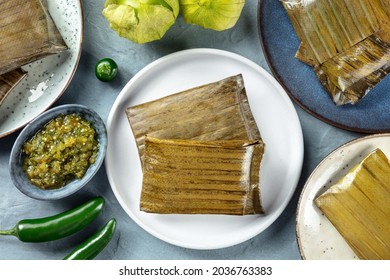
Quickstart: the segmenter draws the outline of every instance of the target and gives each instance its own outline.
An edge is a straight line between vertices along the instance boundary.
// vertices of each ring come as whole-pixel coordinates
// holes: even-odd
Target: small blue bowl
[[[67,105],[62,105],[51,109],[40,115],[30,122],[21,132],[17,138],[12,148],[9,163],[9,167],[11,178],[15,186],[24,194],[32,198],[40,200],[57,200],[68,196],[76,192],[86,185],[89,181],[97,172],[104,160],[107,146],[107,134],[105,124],[98,114],[92,110],[84,106],[75,104],[69,104]],[[41,189],[30,182],[22,167],[23,163],[22,158],[22,147],[26,141],[32,137],[49,121],[59,115],[65,115],[73,113],[77,113],[92,124],[96,130],[99,147],[98,154],[95,163],[90,166],[84,176],[80,179],[76,179],[57,189]]]

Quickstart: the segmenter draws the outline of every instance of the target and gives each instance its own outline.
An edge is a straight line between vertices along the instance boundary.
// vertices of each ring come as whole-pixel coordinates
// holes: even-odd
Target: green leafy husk
[[[119,36],[126,38],[134,42],[141,44],[161,39],[167,31],[174,23],[179,13],[179,0],[106,0],[102,14],[106,19],[109,22],[110,28],[117,32]]]
[[[219,31],[225,30],[231,28],[235,25],[238,20],[240,16],[246,0],[180,0],[180,7],[184,18],[187,23],[201,26],[202,27]]]

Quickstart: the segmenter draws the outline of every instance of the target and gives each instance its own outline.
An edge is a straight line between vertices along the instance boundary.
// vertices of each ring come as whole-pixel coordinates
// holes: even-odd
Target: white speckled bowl
[[[50,14],[61,34],[69,49],[58,55],[52,55],[45,58],[22,67],[28,73],[24,80],[15,87],[0,107],[0,138],[10,134],[27,124],[27,123],[50,107],[65,91],[75,73],[81,53],[83,37],[83,20],[82,5],[80,0],[62,0],[60,1],[47,1]]]
[[[37,117],[22,130],[15,142],[12,149],[9,162],[9,167],[11,178],[16,187],[23,193],[32,198],[40,200],[54,200],[63,198],[76,192],[86,185],[89,181],[97,172],[104,160],[107,144],[107,134],[105,124],[98,114],[85,106],[69,104],[56,107],[51,109]],[[95,163],[90,166],[82,179],[78,180],[73,180],[63,187],[58,189],[44,190],[37,187],[30,182],[22,168],[22,147],[24,143],[34,135],[50,120],[62,114],[66,115],[66,114],[76,113],[82,116],[83,118],[92,123],[96,131],[97,137],[99,144],[99,151]]]

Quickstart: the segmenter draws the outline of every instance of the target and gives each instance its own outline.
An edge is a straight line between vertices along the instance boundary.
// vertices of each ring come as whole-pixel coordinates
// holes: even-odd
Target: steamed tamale
[[[0,105],[2,104],[5,99],[20,81],[22,81],[26,74],[26,72],[20,68],[9,72],[2,75],[0,75]]]
[[[221,214],[238,215],[259,214],[263,213],[260,196],[259,181],[260,166],[264,150],[263,142],[256,140],[230,140],[210,141],[188,140],[164,140],[146,136],[145,140],[144,171],[140,206],[142,211],[157,213],[174,214]]]
[[[355,166],[342,178],[334,185],[329,188],[325,193],[316,198],[315,203],[340,233],[356,254],[361,259],[390,259],[390,163],[387,157],[380,149],[376,149],[363,160]]]
[[[362,98],[389,73],[390,69],[389,55],[390,51],[390,20],[383,4],[388,0],[359,0],[355,1],[343,0],[315,0],[311,1],[299,0],[281,0],[287,12],[301,43],[296,55],[297,58],[313,67],[322,84],[336,105],[341,105],[349,103],[354,104]]]
[[[384,9],[388,16],[390,16],[390,0],[380,0],[384,8]]]
[[[142,104],[130,107],[126,111],[130,125],[136,140],[140,157],[142,162],[145,135],[165,139],[221,140],[234,139],[243,139],[256,140],[261,139],[259,131],[251,111],[246,93],[242,75],[236,75],[216,82],[200,86],[167,96],[163,98]]]
[[[347,103],[355,104],[362,98],[378,83],[390,73],[390,45],[382,40],[374,34],[342,53],[328,60],[319,66],[314,68],[317,75],[335,103],[340,105]]]
[[[388,21],[388,17],[382,7],[380,0],[358,0],[354,1],[346,0],[315,0],[311,1],[301,0],[281,0],[284,6],[287,11],[295,30],[301,42],[297,55],[301,59],[306,62],[312,62],[316,65],[321,64],[339,53],[348,49],[379,30],[382,22]]]
[[[47,9],[47,5],[46,0],[0,0],[0,7],[0,75],[51,54],[59,53],[67,48]]]

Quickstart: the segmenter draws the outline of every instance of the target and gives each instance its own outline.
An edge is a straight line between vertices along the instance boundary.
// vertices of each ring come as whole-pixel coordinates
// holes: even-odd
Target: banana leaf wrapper
[[[0,75],[0,106],[6,98],[11,92],[23,79],[26,76],[27,72],[26,72],[20,68],[17,69],[9,72],[2,75]]]
[[[389,73],[389,54],[390,30],[389,25],[390,21],[383,3],[389,0],[362,0],[354,1],[352,6],[348,0],[326,0],[304,1],[300,0],[282,1],[301,43],[295,57],[313,67],[321,83],[336,105],[354,104],[361,100],[365,95]]]
[[[242,75],[238,74],[215,82],[203,85],[170,95],[160,99],[127,108],[126,113],[137,144],[138,151],[142,162],[144,147],[144,139],[146,135],[157,138],[166,139],[220,140],[241,139],[257,140],[261,138],[260,133],[250,108],[248,98],[246,94],[244,82]]]
[[[390,16],[390,0],[380,0],[385,11],[388,16]]]
[[[260,214],[264,213],[261,203],[259,182],[261,161],[264,151],[263,141],[239,140],[201,141],[197,140],[164,140],[146,136],[145,146],[144,169],[140,206],[141,211],[163,214],[209,214],[242,215]]]
[[[355,0],[352,4],[350,0],[315,0],[311,1],[301,0],[281,0],[286,11],[301,42],[301,44],[296,56],[303,61],[311,65],[318,65],[353,46],[379,30],[383,22],[388,22],[389,18],[383,8],[381,0]]]
[[[386,156],[380,149],[376,149],[352,169],[334,185],[330,187],[327,191],[315,199],[315,203],[339,232],[360,259],[372,259],[376,260],[383,259],[390,259],[390,164]]]
[[[0,24],[1,28],[0,45],[0,55],[1,59],[0,66],[0,75],[6,73],[19,67],[47,56],[51,54],[56,54],[68,48],[67,47],[49,13],[47,9],[47,5],[46,0],[2,0],[0,3]]]
[[[374,34],[344,52],[325,62],[319,66],[314,68],[316,74],[335,104],[339,105],[350,104],[355,104],[363,98],[374,87],[388,75],[390,71],[390,45]]]

